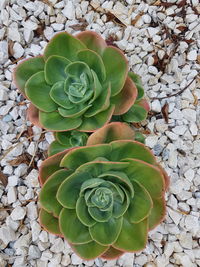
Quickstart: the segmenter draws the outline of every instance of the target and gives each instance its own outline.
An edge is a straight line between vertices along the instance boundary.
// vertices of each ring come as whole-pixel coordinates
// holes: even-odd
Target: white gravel
[[[9,180],[6,186],[0,183],[0,267],[12,266],[17,267],[32,266],[37,267],[90,266],[107,267],[111,266],[138,267],[195,267],[200,266],[200,130],[200,110],[199,106],[200,92],[200,64],[200,8],[198,0],[193,0],[184,2],[180,0],[159,1],[149,0],[118,0],[113,1],[97,0],[88,1],[76,0],[0,0],[0,7],[0,154],[5,156],[0,158],[1,170],[1,178],[3,174]],[[49,144],[53,140],[52,133],[42,133],[41,129],[26,121],[26,111],[28,102],[20,95],[12,81],[12,70],[20,59],[42,54],[44,48],[55,32],[65,30],[73,34],[85,29],[94,30],[102,35],[105,39],[113,40],[116,45],[123,50],[129,61],[131,69],[141,76],[146,92],[152,107],[152,111],[147,121],[142,123],[142,127],[148,135],[146,143],[153,151],[171,178],[170,191],[166,194],[167,206],[167,215],[165,221],[150,233],[147,248],[142,252],[133,254],[127,253],[117,260],[107,261],[100,259],[93,261],[84,261],[74,254],[66,242],[62,239],[43,231],[38,223],[38,212],[37,197],[40,190],[37,169],[43,159]],[[167,123],[162,114],[162,107],[168,103]],[[109,20],[111,12],[116,19]],[[173,97],[165,97],[176,93]],[[34,161],[29,167],[30,160]],[[18,159],[17,163],[12,162]]]

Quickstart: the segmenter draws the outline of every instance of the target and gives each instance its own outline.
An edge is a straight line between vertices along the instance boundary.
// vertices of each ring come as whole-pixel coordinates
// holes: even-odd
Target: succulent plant
[[[141,250],[146,246],[148,231],[152,229],[163,220],[165,213],[165,206],[164,193],[168,185],[168,178],[164,170],[156,163],[156,159],[151,152],[145,145],[133,140],[134,136],[134,132],[127,124],[116,122],[107,125],[98,130],[89,137],[85,147],[72,148],[51,156],[43,162],[40,168],[40,180],[42,187],[39,199],[41,207],[40,214],[40,223],[47,231],[63,237],[68,241],[74,251],[81,257],[87,260],[99,257],[110,259],[118,257],[125,252],[133,252]]]
[[[56,132],[54,133],[55,139],[50,145],[48,151],[48,156],[51,156],[66,149],[79,146],[84,146],[86,143],[88,138],[88,134],[83,132],[78,132],[80,131],[72,130],[74,131],[60,132]]]
[[[19,64],[14,71],[14,80],[16,85],[25,97],[29,99],[31,103],[29,107],[28,116],[33,123],[42,127],[54,131],[66,131],[74,129],[86,132],[92,132],[109,122],[113,115],[123,115],[123,120],[128,122],[144,120],[147,114],[146,109],[148,109],[147,104],[143,98],[144,93],[138,76],[128,71],[128,64],[126,58],[120,50],[113,46],[107,46],[106,42],[96,33],[89,31],[78,33],[75,37],[65,32],[60,33],[55,35],[45,48],[44,55],[27,59]]]

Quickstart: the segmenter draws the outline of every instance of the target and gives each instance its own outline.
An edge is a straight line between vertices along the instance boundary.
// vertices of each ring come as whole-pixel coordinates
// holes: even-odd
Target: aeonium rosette
[[[153,228],[163,220],[165,213],[165,206],[164,193],[168,185],[168,178],[164,170],[156,162],[155,158],[149,149],[145,145],[133,140],[134,136],[134,132],[130,127],[123,123],[111,123],[98,130],[89,137],[87,142],[87,146],[74,148],[61,152],[52,156],[43,162],[40,171],[40,179],[42,186],[40,194],[40,202],[41,206],[40,215],[40,222],[43,227],[50,232],[64,237],[69,243],[74,251],[81,257],[88,260],[98,257],[109,259],[118,257],[125,252],[134,252],[145,248],[147,240],[147,234],[149,230]]]
[[[27,59],[19,64],[16,68],[14,74],[15,83],[25,97],[31,101],[28,113],[30,120],[35,124],[47,129],[54,131],[66,131],[76,129],[80,131],[91,132],[101,127],[109,121],[113,115],[120,115],[125,114],[123,120],[131,122],[145,119],[148,108],[143,102],[144,91],[136,75],[128,71],[128,64],[126,58],[120,50],[113,46],[107,46],[106,42],[95,32],[86,31],[74,36],[64,32],[57,34],[50,40],[44,51],[44,55]]]

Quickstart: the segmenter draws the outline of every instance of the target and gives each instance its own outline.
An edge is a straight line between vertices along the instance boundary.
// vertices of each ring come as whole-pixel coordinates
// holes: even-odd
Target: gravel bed
[[[200,130],[200,108],[198,104],[200,97],[200,22],[200,6],[198,0],[169,0],[165,1],[157,0],[128,0],[114,1],[95,0],[91,1],[71,0],[0,0],[0,152],[1,156],[0,161],[0,267],[12,266],[17,267],[25,267],[29,266],[40,267],[91,266],[106,267],[110,266],[139,267],[174,267],[178,266],[189,267],[200,266]],[[32,125],[26,119],[26,111],[28,103],[18,91],[12,81],[12,72],[18,61],[22,59],[41,54],[48,41],[55,33],[65,30],[73,34],[85,30],[93,30],[101,34],[109,44],[113,44],[123,50],[129,61],[131,69],[141,76],[152,109],[147,120],[140,125],[142,130],[147,136],[146,143],[153,151],[171,178],[170,191],[166,194],[167,206],[167,215],[165,221],[154,230],[150,232],[147,247],[143,252],[133,254],[127,253],[117,260],[107,261],[100,259],[89,261],[84,261],[74,254],[66,242],[62,239],[43,231],[38,223],[38,208],[37,199],[40,188],[38,181],[38,167],[46,156],[46,151],[53,138],[52,134]]]

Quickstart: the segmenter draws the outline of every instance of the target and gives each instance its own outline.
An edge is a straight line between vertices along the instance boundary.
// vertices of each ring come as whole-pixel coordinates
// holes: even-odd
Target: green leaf
[[[102,82],[104,81],[106,77],[106,73],[105,69],[104,64],[101,57],[95,52],[91,50],[87,49],[81,51],[79,51],[77,55],[78,59],[81,61],[85,62],[90,68],[91,69],[96,73],[100,81]]]
[[[69,146],[60,144],[58,141],[53,141],[50,145],[48,149],[48,156],[51,156],[56,154],[67,149],[68,147],[69,149]]]
[[[122,115],[123,120],[127,122],[135,122],[135,123],[145,120],[147,116],[147,112],[142,106],[135,104],[126,112],[126,113]]]
[[[149,228],[152,229],[156,227],[157,225],[161,223],[164,218],[166,211],[166,206],[164,197],[163,196],[160,198],[152,198],[153,202],[153,207],[149,216]]]
[[[90,135],[87,141],[87,145],[93,145],[100,144],[109,143],[115,140],[134,140],[134,133],[133,129],[129,127],[126,123],[122,123],[114,122],[106,125],[97,131]]]
[[[86,112],[84,116],[87,117],[91,117],[96,115],[105,110],[109,108],[110,104],[110,98],[111,90],[109,86],[104,88],[103,93],[102,91],[98,98],[93,101],[91,106],[87,112]]]
[[[46,82],[44,75],[44,71],[41,71],[31,76],[31,77],[26,83],[25,88],[25,92],[27,96],[36,107],[41,110],[47,112],[51,112],[56,110],[57,109],[57,105],[51,98],[49,94],[51,89],[51,88]]]
[[[76,245],[70,244],[73,250],[82,258],[86,260],[90,260],[94,259],[98,257],[105,252],[108,248],[108,246],[103,246],[93,241],[86,244]]]
[[[112,211],[111,210],[105,211],[103,211],[96,207],[88,207],[88,210],[90,215],[95,221],[100,222],[106,222],[110,219],[112,215]]]
[[[98,97],[103,93],[103,89],[101,84],[96,73],[92,70],[91,71],[91,72],[93,76],[93,85],[92,83],[94,93],[93,94],[93,98],[88,102],[91,103]]]
[[[82,121],[81,118],[65,118],[61,116],[58,112],[52,112],[48,113],[40,111],[39,114],[39,119],[44,128],[55,131],[66,131],[70,130],[75,129],[80,126]]]
[[[147,241],[148,224],[148,220],[146,219],[138,223],[130,223],[126,216],[125,217],[124,215],[122,228],[119,236],[117,240],[113,245],[115,248],[127,251],[128,252],[134,252],[145,248]]]
[[[128,64],[126,59],[123,53],[118,49],[114,47],[110,46],[105,49],[103,55],[103,61],[105,66],[106,72],[107,78],[106,76],[106,81],[111,82],[111,95],[114,96],[118,94],[122,89],[125,83],[127,76],[128,68]]]
[[[52,174],[43,186],[41,191],[40,192],[39,201],[43,208],[50,213],[53,213],[54,216],[58,217],[61,210],[62,210],[62,206],[60,204],[57,200],[56,195],[58,189],[61,183],[70,175],[71,175],[72,171],[66,170],[59,170]]]
[[[60,235],[61,235],[61,232],[60,231],[58,219],[54,217],[54,216],[43,209],[40,209],[39,215],[39,219],[40,223],[44,228],[44,229],[53,234]]]
[[[110,145],[106,144],[102,145],[98,145],[89,147],[89,146],[77,148],[67,154],[63,159],[60,166],[62,167],[66,167],[70,169],[75,169],[85,163],[88,162],[95,160],[98,157],[103,157],[107,155],[111,152],[111,148]]]
[[[90,233],[93,240],[102,245],[109,245],[114,243],[117,239],[120,233],[122,226],[123,219],[122,217],[117,219],[111,218],[106,222],[99,222],[89,228]]]
[[[124,162],[119,162],[103,161],[99,159],[95,159],[95,161],[89,162],[86,163],[81,165],[76,171],[79,172],[86,172],[90,173],[93,177],[97,177],[103,173],[107,172],[108,171],[118,171],[123,172],[123,170],[127,170],[126,169],[129,164],[130,163]],[[113,179],[114,181],[114,178]]]
[[[135,140],[144,144],[145,144],[145,138],[143,134],[137,131],[135,133]]]
[[[99,177],[105,179],[114,183],[120,184],[124,187],[127,188],[133,198],[134,194],[134,189],[131,182],[129,177],[126,174],[126,170],[125,172],[119,171],[104,171],[103,174],[99,175]]]
[[[74,130],[75,131],[65,132],[56,132],[55,137],[57,141],[61,144],[69,146],[84,146],[86,143],[88,136],[86,133],[81,132]]]
[[[86,63],[80,61],[76,61],[71,63],[65,68],[66,75],[67,74],[73,77],[78,77],[78,79],[81,75],[83,73],[87,74],[88,78],[91,79],[92,79],[92,76],[91,71],[89,67]]]
[[[85,201],[84,196],[80,196],[77,201],[76,204],[76,212],[79,219],[83,224],[87,226],[91,226],[95,224],[96,222],[90,215],[88,211],[88,207],[86,205]]]
[[[134,198],[130,199],[130,204],[128,209],[128,213],[129,221],[133,223],[137,223],[145,219],[150,213],[153,205],[151,197],[146,189],[141,185],[137,182],[133,180],[131,180],[131,181],[133,185],[135,194],[134,193]]]
[[[45,78],[48,84],[52,85],[57,82],[65,80],[67,76],[64,70],[65,70],[65,68],[70,62],[69,60],[64,57],[60,56],[53,56],[49,57],[45,64]]]
[[[118,201],[114,201],[113,210],[113,216],[114,218],[118,218],[124,215],[124,214],[127,210],[129,206],[130,200],[130,194],[128,194],[127,190],[121,186],[121,187],[125,193],[125,197],[123,202],[121,203]]]
[[[86,48],[85,45],[76,38],[69,34],[65,32],[61,32],[61,33],[55,35],[48,44],[45,49],[44,54],[45,60],[47,60],[50,56],[55,55],[61,56],[66,58],[72,61],[74,61],[76,57],[77,52],[81,50]]]
[[[114,161],[120,161],[125,159],[128,158],[138,159],[144,161],[148,163],[153,164],[155,163],[155,159],[153,155],[149,149],[144,145],[140,143],[134,141],[118,140],[120,141],[115,141],[111,142],[112,149],[112,153],[110,154],[109,159],[111,159]]]
[[[45,160],[42,163],[39,170],[39,176],[41,184],[45,184],[44,183],[48,178],[50,176],[55,172],[58,170],[60,170],[60,162],[61,160],[67,152],[65,151],[63,151],[59,153],[50,157],[49,157]]]
[[[90,235],[88,227],[87,227],[81,223],[76,214],[76,212],[75,210],[63,208],[63,209],[60,214],[59,218],[59,222],[61,231],[68,242],[75,244],[84,244],[89,242],[93,240],[92,239]]]
[[[104,183],[104,180],[102,179],[96,178],[92,178],[94,179],[87,180],[82,184],[80,192],[81,194],[85,194],[84,193],[85,190],[97,187],[103,183]]]
[[[60,82],[55,83],[52,87],[50,91],[50,96],[54,102],[55,102],[59,105],[65,108],[67,108],[69,109],[74,107],[74,104],[70,102],[68,96],[65,92],[64,90],[65,84],[63,81],[58,81]]]
[[[45,64],[44,60],[42,56],[37,56],[39,57],[30,58],[23,61],[18,64],[14,71],[14,81],[19,90],[24,94],[25,92],[25,85],[28,79],[33,75],[40,71],[44,70],[44,64]]]
[[[129,72],[128,75],[133,81],[135,84],[137,88],[138,93],[137,96],[137,100],[139,100],[143,98],[144,96],[144,90],[141,79],[140,79],[139,75],[136,74],[132,72]]]
[[[114,111],[114,106],[112,105],[110,105],[110,107],[104,111],[101,112],[91,117],[85,118],[87,117],[82,117],[83,121],[82,123],[77,129],[81,131],[92,132],[100,128],[104,125],[109,122],[111,118]]]
[[[91,105],[86,106],[82,106],[74,105],[74,108],[70,109],[58,108],[58,110],[61,116],[69,118],[75,118],[79,117],[85,113],[91,106]]]
[[[107,45],[105,41],[100,35],[93,31],[84,31],[80,33],[75,36],[84,43],[88,49],[92,50],[96,52],[101,55],[106,47],[107,47]]]
[[[79,195],[82,183],[88,179],[91,179],[92,177],[89,173],[85,172],[80,172],[82,173],[75,172],[64,181],[60,186],[57,192],[57,196],[56,196],[58,200],[61,204],[63,206],[70,209],[75,209],[76,207],[76,203],[79,197]]]
[[[151,197],[152,198],[158,198],[162,196],[164,189],[164,180],[161,171],[156,167],[136,159],[126,159],[127,162],[128,160],[131,164],[127,167],[126,171],[131,181],[135,181],[142,185],[147,190]]]
[[[126,113],[131,107],[134,103],[136,99],[137,95],[137,89],[133,81],[128,77],[127,76],[126,81],[121,91],[116,95],[111,98],[111,103],[115,105],[115,108],[114,115],[120,115]]]

